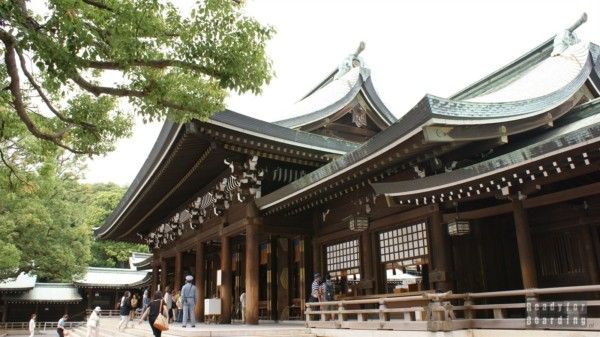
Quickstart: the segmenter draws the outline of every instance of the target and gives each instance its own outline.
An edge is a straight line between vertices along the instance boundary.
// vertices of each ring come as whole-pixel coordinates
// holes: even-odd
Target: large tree
[[[85,204],[86,195],[82,192],[76,176],[72,174],[72,169],[64,166],[74,165],[71,159],[62,157],[46,158],[44,162],[22,170],[17,173],[5,171],[9,168],[0,166],[0,228],[0,278],[13,277],[22,272],[32,272],[42,280],[59,281],[68,281],[84,272],[90,257],[89,249],[92,236],[88,226],[84,225],[82,208]],[[18,164],[10,161],[16,159],[15,150],[9,150],[4,159],[12,166]],[[40,143],[36,139],[32,143]]]
[[[96,184],[83,186],[89,199],[86,205],[85,222],[91,230],[100,224],[104,223],[105,219],[110,215],[121,199],[126,190],[126,188],[113,184]],[[148,252],[148,246],[140,244],[135,244],[105,240],[100,241],[94,240],[91,246],[91,257],[90,266],[99,267],[128,267],[127,263],[132,252]]]
[[[0,71],[3,82],[0,106],[14,123],[16,119],[34,136],[54,146],[66,149],[74,153],[91,155],[104,153],[112,149],[115,140],[128,134],[131,127],[131,115],[122,111],[121,99],[145,120],[165,118],[180,122],[205,118],[222,109],[227,90],[258,93],[272,75],[271,65],[265,54],[265,45],[274,30],[244,15],[239,2],[228,0],[200,0],[185,15],[169,1],[151,0],[48,0],[44,1],[2,0],[0,6],[0,48],[4,61]]]

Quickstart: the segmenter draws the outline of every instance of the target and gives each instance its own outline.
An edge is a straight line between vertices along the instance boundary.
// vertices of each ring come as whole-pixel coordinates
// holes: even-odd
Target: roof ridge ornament
[[[342,77],[354,68],[359,67],[363,67],[364,63],[362,59],[359,55],[365,48],[365,42],[361,41],[357,49],[354,53],[347,56],[338,67],[336,74],[334,76],[334,80]]]
[[[579,38],[577,36],[574,32],[577,28],[587,21],[587,13],[584,12],[580,18],[570,27],[560,32],[555,36],[553,44],[553,50],[550,56],[556,56],[560,55],[567,49],[571,46],[580,42]]]

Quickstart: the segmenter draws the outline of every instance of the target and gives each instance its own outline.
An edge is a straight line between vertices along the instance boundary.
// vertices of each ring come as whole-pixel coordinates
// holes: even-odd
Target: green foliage
[[[101,154],[113,149],[115,140],[128,135],[131,129],[132,114],[122,111],[121,107],[128,106],[147,121],[165,118],[184,123],[194,119],[203,120],[224,108],[223,102],[228,90],[259,93],[262,85],[269,81],[272,75],[271,65],[265,53],[266,43],[274,33],[273,29],[243,15],[241,5],[231,0],[203,0],[196,3],[188,15],[182,15],[170,1],[150,0],[50,0],[35,3],[23,0],[5,0],[0,2],[0,50],[5,56],[0,72],[4,90],[0,95],[0,105],[9,115],[1,118],[21,123],[34,136],[54,146],[64,148],[79,154]]]
[[[68,281],[84,272],[90,257],[89,248],[91,237],[89,229],[83,225],[80,212],[81,200],[79,185],[72,175],[66,173],[59,174],[58,161],[52,162],[48,161],[34,171],[26,172],[27,180],[13,182],[13,188],[8,189],[8,174],[0,175],[0,188],[6,193],[0,193],[0,243],[2,247],[2,261],[0,265],[0,273],[3,277],[14,276],[21,272],[34,272],[41,280]]]
[[[86,194],[91,197],[87,203],[85,219],[85,223],[91,228],[101,225],[115,208],[125,192],[125,188],[119,186],[114,184],[98,184],[85,186],[90,191]],[[146,245],[109,241],[94,241],[91,246],[91,252],[92,258],[90,262],[90,266],[99,267],[128,267],[127,263],[132,252],[148,252],[148,248]]]

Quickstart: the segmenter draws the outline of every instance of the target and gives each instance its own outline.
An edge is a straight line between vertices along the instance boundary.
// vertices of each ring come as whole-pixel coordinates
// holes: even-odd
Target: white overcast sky
[[[360,41],[365,41],[366,49],[361,55],[371,72],[372,80],[383,101],[396,116],[404,114],[426,93],[448,96],[511,61],[573,23],[584,12],[588,12],[588,22],[576,31],[582,40],[600,43],[600,0],[545,0],[463,1],[447,0],[391,1],[263,0],[247,0],[246,12],[260,21],[275,27],[277,33],[268,45],[268,53],[273,63],[276,76],[260,95],[231,95],[228,100],[229,109],[263,120],[272,121],[286,118],[286,107],[294,103],[327,76],[346,56],[354,51]],[[128,186],[144,162],[160,130],[161,123],[145,124],[141,123],[135,125],[133,137],[118,142],[116,151],[90,161],[85,174],[85,182],[113,182]],[[174,0],[183,10],[193,4],[194,0]]]

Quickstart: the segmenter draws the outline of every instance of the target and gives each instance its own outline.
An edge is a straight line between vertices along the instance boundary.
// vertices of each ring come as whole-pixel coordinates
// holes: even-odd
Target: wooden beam
[[[374,136],[377,132],[374,131],[369,129],[364,128],[360,128],[355,126],[348,125],[340,123],[337,123],[333,122],[335,123],[330,123],[323,126],[327,129],[348,133],[356,135],[370,137]]]
[[[308,228],[301,226],[296,226],[292,227],[288,226],[268,225],[262,225],[261,229],[263,233],[284,236],[313,235],[313,231],[312,228]]]
[[[161,266],[160,279],[160,291],[163,292],[167,282],[167,270],[168,266],[167,265],[167,261],[165,257],[162,257],[161,259],[161,263],[160,268]]]
[[[232,224],[227,224],[229,225],[222,224],[219,232],[221,237],[222,236],[232,237],[243,233],[246,228],[247,222],[248,224],[248,219],[244,218],[239,220]]]

